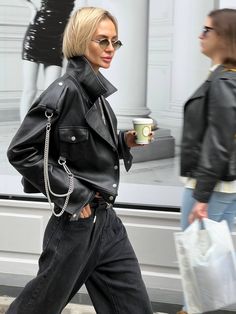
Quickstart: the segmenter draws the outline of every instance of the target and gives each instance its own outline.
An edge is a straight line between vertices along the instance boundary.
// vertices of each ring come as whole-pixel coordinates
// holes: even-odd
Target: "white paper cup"
[[[133,121],[134,130],[136,131],[136,143],[139,144],[149,144],[149,134],[151,133],[152,129],[153,120],[149,118],[134,118]]]

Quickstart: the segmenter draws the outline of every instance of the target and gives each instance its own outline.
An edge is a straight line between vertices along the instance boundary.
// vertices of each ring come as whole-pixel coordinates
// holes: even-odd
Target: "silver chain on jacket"
[[[70,170],[69,169],[66,164],[66,160],[65,159],[60,157],[58,161],[59,165],[63,166],[63,167],[65,171],[68,175],[69,181],[69,185],[67,193],[63,194],[58,194],[53,192],[50,185],[48,170],[48,163],[49,149],[50,139],[51,123],[51,119],[54,113],[48,114],[46,110],[45,115],[47,119],[46,130],[45,142],[44,153],[44,179],[45,189],[48,201],[51,209],[54,215],[58,217],[62,215],[67,207],[69,202],[70,196],[74,189],[74,177]],[[51,200],[50,193],[54,196],[59,197],[66,197],[64,204],[60,212],[56,213],[52,204]]]

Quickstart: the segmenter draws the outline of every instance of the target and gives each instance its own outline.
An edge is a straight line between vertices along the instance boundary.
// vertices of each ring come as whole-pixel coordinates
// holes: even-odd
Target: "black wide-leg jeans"
[[[113,209],[107,206],[106,202],[101,202],[92,205],[93,214],[88,218],[71,221],[69,213],[65,213],[60,217],[51,216],[44,234],[43,251],[39,260],[39,270],[37,276],[27,284],[20,294],[10,306],[6,314],[59,314],[83,285],[85,284],[97,314],[149,314],[153,313],[142,277],[137,259],[127,236],[125,228]]]

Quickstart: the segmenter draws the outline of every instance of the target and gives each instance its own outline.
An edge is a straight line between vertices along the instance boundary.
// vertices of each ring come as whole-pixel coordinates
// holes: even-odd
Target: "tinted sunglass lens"
[[[203,34],[206,35],[208,33],[209,29],[205,27],[203,29]]]
[[[113,43],[112,44],[115,50],[119,49],[122,45],[121,41],[117,40],[119,41],[117,41]]]
[[[205,37],[208,33],[209,32],[213,30],[214,30],[214,28],[206,26],[204,26],[202,30],[203,37],[204,35]]]
[[[110,41],[107,39],[103,39],[99,41],[99,44],[102,49],[106,49],[110,44]],[[121,41],[117,40],[119,41],[111,42],[111,43],[113,47],[115,50],[119,49],[122,45]]]
[[[110,43],[108,39],[104,39],[99,42],[100,47],[104,49],[108,47]]]

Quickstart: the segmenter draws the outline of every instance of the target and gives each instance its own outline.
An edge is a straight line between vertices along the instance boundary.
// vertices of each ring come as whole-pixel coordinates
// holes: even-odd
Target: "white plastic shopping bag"
[[[197,219],[183,232],[179,232],[175,233],[175,243],[184,294],[188,314],[196,314],[219,309],[236,303],[236,264],[235,251],[233,245],[232,238],[226,221],[216,222],[209,219],[203,219],[203,230],[200,223]]]

